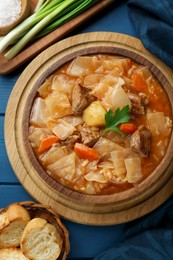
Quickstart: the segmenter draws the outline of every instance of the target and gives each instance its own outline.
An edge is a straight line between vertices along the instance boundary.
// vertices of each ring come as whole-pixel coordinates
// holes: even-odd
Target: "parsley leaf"
[[[102,132],[101,136],[103,136],[104,135],[106,131],[111,130],[118,132],[118,133],[123,134],[121,130],[117,127],[119,124],[128,122],[131,117],[129,114],[129,111],[130,109],[128,104],[127,106],[125,106],[121,109],[119,108],[115,111],[109,110],[105,115],[106,127],[104,131]]]

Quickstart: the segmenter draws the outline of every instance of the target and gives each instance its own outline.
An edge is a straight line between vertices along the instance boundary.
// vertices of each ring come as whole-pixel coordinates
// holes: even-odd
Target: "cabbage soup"
[[[88,56],[78,56],[72,61],[64,65],[51,75],[45,81],[39,88],[31,109],[29,127],[29,140],[34,151],[36,157],[43,168],[53,179],[67,188],[86,194],[92,194],[105,195],[118,193],[134,187],[147,178],[160,163],[166,152],[172,128],[172,117],[170,104],[166,93],[160,84],[147,67],[139,65],[128,58],[101,54]]]

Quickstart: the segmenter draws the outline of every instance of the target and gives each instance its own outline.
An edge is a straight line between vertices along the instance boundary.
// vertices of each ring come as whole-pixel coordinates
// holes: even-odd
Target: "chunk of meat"
[[[148,99],[146,94],[142,92],[140,92],[139,95],[141,99],[141,103],[144,107],[145,106],[149,104],[149,99]]]
[[[88,90],[79,84],[78,84],[73,88],[72,95],[72,111],[74,115],[82,115],[82,114],[84,110],[89,104],[95,100],[95,97],[88,92]]]
[[[82,139],[82,143],[90,147],[94,146],[94,145],[98,140],[100,136],[100,132],[98,127],[94,126],[88,126],[85,122],[83,125],[79,125],[78,128],[79,131],[81,135]]]
[[[73,134],[74,135],[71,135],[67,138],[64,140],[60,141],[61,145],[66,146],[70,146],[68,147],[74,148],[74,146],[76,142],[80,142],[81,141],[81,137],[80,132],[79,134],[76,130]]]
[[[145,94],[143,93],[138,94],[140,95],[132,93],[128,93],[129,98],[131,102],[131,108],[130,113],[135,115],[137,116],[144,115],[145,113],[145,106],[148,104],[148,100]]]
[[[149,155],[151,143],[151,134],[149,130],[144,126],[140,126],[132,135],[130,139],[130,147],[140,154],[140,155],[144,157],[148,157]]]

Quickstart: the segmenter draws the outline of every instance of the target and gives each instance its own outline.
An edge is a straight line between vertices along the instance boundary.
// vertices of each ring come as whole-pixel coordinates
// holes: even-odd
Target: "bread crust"
[[[61,252],[62,248],[62,243],[63,245],[62,239],[56,228],[56,227],[49,223],[44,219],[40,218],[34,218],[26,226],[22,236],[20,246],[23,253],[27,258],[34,260],[56,260],[59,256]]]
[[[8,207],[7,207],[6,211],[0,214],[0,222],[1,220],[0,229],[0,249],[5,248],[10,248],[10,247],[14,248],[19,246],[22,234],[25,227],[30,220],[31,219],[29,214],[25,208],[17,204],[12,204]]]
[[[23,254],[21,250],[17,248],[7,248],[5,249],[1,249],[0,252],[0,259],[3,260],[28,260]]]

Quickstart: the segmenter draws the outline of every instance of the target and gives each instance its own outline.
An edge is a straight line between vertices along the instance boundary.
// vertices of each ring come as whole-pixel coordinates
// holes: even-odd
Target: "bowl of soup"
[[[34,72],[33,77],[27,82],[28,86],[24,100],[21,104],[20,130],[23,136],[21,148],[27,158],[26,168],[34,172],[31,176],[35,182],[37,177],[42,184],[38,187],[46,186],[48,197],[51,189],[61,198],[66,201],[65,206],[74,208],[87,213],[92,212],[102,214],[120,211],[139,205],[153,196],[164,186],[172,175],[171,168],[172,155],[171,150],[173,146],[172,135],[172,103],[173,97],[172,86],[162,71],[146,56],[135,50],[117,46],[106,46],[94,46],[81,47],[61,56],[57,60],[54,56],[51,64],[43,63],[41,72]]]

